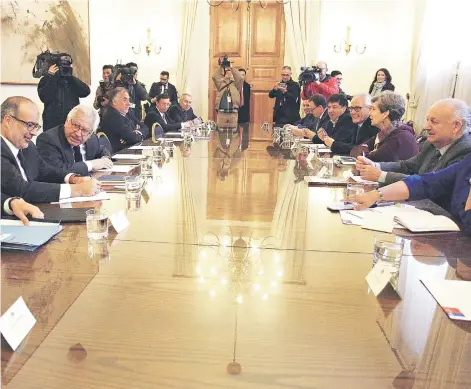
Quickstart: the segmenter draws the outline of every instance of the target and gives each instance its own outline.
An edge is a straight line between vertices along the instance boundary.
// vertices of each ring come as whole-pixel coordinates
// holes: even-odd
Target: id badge
[[[227,102],[230,104],[232,100],[231,101],[231,96],[228,95],[227,98]]]
[[[130,108],[134,109],[135,107],[135,103],[130,103]]]
[[[230,140],[228,137],[226,140],[226,146],[229,146],[230,144]]]

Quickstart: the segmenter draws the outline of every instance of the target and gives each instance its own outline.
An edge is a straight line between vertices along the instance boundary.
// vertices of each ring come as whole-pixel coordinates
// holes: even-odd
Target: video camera
[[[222,66],[223,68],[230,67],[231,67],[231,63],[228,58],[227,54],[223,54],[225,55],[223,57],[218,59],[218,65]]]
[[[302,67],[300,68],[301,72],[299,76],[298,81],[301,85],[305,85],[308,83],[312,82],[319,81],[320,77],[320,74],[322,70],[316,66],[311,66],[313,67]]]
[[[138,70],[138,68],[134,66],[128,66],[120,64],[116,64],[114,67],[113,73],[109,76],[110,82],[115,87],[124,87],[129,84],[133,83],[134,76]],[[119,80],[115,79],[121,74],[121,78]]]
[[[61,53],[56,51],[52,52],[46,49],[46,51],[38,55],[34,66],[32,70],[32,76],[35,78],[40,78],[47,75],[50,67],[55,64],[59,69],[59,76],[72,76],[72,63],[73,63],[71,55],[67,53]]]

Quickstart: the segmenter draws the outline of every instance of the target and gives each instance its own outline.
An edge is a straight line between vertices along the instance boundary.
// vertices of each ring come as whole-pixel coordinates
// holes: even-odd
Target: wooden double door
[[[209,98],[209,118],[215,119],[215,101],[216,91],[212,82],[211,77],[218,65],[218,59],[226,53],[236,68],[243,68],[247,70],[246,80],[251,86],[250,113],[250,121],[256,125],[265,122],[272,122],[274,100],[268,97],[269,92],[280,78],[281,70],[284,64],[285,24],[283,5],[273,1],[262,1],[263,5],[267,4],[266,8],[261,7],[259,1],[253,1],[251,7],[247,11],[247,1],[241,0],[239,9],[234,12],[230,2],[224,2],[216,7],[211,7],[210,14],[211,25],[210,34],[210,41]]]

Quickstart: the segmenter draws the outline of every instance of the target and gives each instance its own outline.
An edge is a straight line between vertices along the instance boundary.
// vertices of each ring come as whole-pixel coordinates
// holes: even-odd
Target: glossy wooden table
[[[125,209],[132,225],[120,234],[110,231],[108,243],[88,242],[84,224],[68,225],[58,237],[34,254],[2,253],[2,313],[21,295],[39,322],[17,352],[13,353],[2,343],[2,383],[10,388],[430,388],[471,388],[471,326],[450,321],[418,280],[424,276],[440,279],[471,278],[471,240],[461,234],[413,235],[402,232],[407,240],[399,278],[399,298],[390,289],[378,299],[369,293],[365,278],[372,265],[373,232],[341,224],[339,216],[326,210],[325,203],[343,197],[343,189],[308,188],[301,179],[307,172],[303,161],[287,159],[273,151],[267,134],[253,126],[248,130],[229,134],[230,144],[226,149],[224,134],[216,134],[212,141],[194,143],[190,151],[178,147],[173,158],[160,169],[148,186],[150,199],[141,201],[140,210],[127,210],[123,194],[112,194],[111,200],[91,205],[104,207],[110,213]],[[235,359],[242,367],[241,375],[228,375],[225,367]]]

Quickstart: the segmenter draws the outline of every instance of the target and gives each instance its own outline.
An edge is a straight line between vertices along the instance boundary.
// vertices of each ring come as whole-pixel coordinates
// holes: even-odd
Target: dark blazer
[[[172,131],[180,131],[181,127],[181,122],[176,122],[173,120],[166,114],[165,115],[167,123],[165,123],[159,111],[155,108],[151,108],[148,112],[145,119],[145,123],[148,128],[152,129],[153,124],[157,122],[162,128],[165,133]]]
[[[244,105],[241,107],[239,107],[238,114],[238,123],[246,123],[250,122],[250,104],[251,88],[250,84],[244,81],[243,86],[243,91]]]
[[[194,113],[192,108],[190,106],[190,109],[186,111],[183,110],[179,104],[175,104],[170,107],[167,113],[168,114],[167,116],[171,118],[174,122],[178,122],[180,123],[196,119],[197,117]]]
[[[5,195],[2,191],[1,196],[1,201],[0,205],[1,209],[1,215],[5,215],[6,214],[4,210],[4,206],[5,202],[12,196]]]
[[[82,175],[89,175],[88,166],[83,162],[75,162],[74,153],[72,146],[68,142],[65,136],[64,127],[61,125],[39,135],[36,141],[37,151],[44,160],[51,165],[64,170]],[[98,138],[94,133],[85,143],[86,157],[86,161],[97,159],[103,157],[111,157],[111,151],[104,146],[100,145]]]
[[[379,129],[371,124],[371,119],[369,118],[360,126],[357,124],[355,129],[352,132],[351,138],[348,142],[334,141],[330,147],[333,154],[344,155],[350,155],[353,148],[357,145],[364,143],[372,137],[376,136],[379,131]]]
[[[129,109],[132,110],[139,123],[142,119],[142,107],[141,105],[142,101],[146,101],[148,98],[147,92],[144,84],[136,80],[136,84],[130,84],[126,85],[126,88],[130,97],[130,102],[136,105],[134,106],[136,107]]]
[[[167,93],[169,96],[172,104],[176,104],[178,99],[178,93],[175,86],[173,84],[169,83],[168,84]],[[161,94],[161,90],[162,84],[161,82],[154,82],[151,86],[149,93],[149,100]]]
[[[301,92],[299,84],[290,79],[287,83],[287,92],[284,94],[279,90],[272,89],[269,93],[269,98],[275,98],[273,121],[279,125],[292,124],[296,121],[300,120],[299,109],[300,111],[300,94]]]
[[[34,144],[30,142],[28,148],[21,150],[26,162],[23,168],[29,181],[25,181],[22,176],[17,161],[6,143],[2,137],[1,144],[1,192],[6,195],[12,197],[17,196],[23,198],[26,202],[37,203],[58,201],[60,193],[60,185],[64,180],[68,173],[61,169],[53,167],[45,162],[38,153]]]
[[[44,104],[43,117],[43,129],[46,130],[64,124],[67,116],[71,109],[80,103],[79,98],[87,97],[90,93],[90,87],[74,76],[67,77],[59,76],[57,71],[55,75],[47,74],[40,79],[37,90],[40,99]]]
[[[403,160],[395,162],[380,162],[380,169],[387,172],[385,182],[386,185],[399,181],[405,178],[409,175],[416,174],[422,174],[443,169],[461,160],[471,153],[471,134],[467,133],[450,145],[446,151],[437,161],[434,158],[438,150],[437,148],[427,141],[425,141],[423,146],[418,154],[407,160]]]
[[[365,152],[365,156],[376,162],[386,162],[403,160],[408,159],[416,155],[419,151],[414,132],[411,127],[403,123],[384,137],[385,138],[375,145],[376,136],[369,139],[366,144],[357,146],[352,149],[351,156],[356,157]]]
[[[354,133],[357,128],[357,124],[353,123],[350,114],[347,109],[338,119],[334,126],[328,115],[322,119],[318,126],[318,129],[323,128],[327,132],[328,136],[332,138],[336,141],[347,143],[352,139]],[[313,139],[313,143],[324,143],[317,135]]]
[[[318,118],[311,114],[307,115],[301,119],[293,123],[293,125],[297,126],[300,128],[307,128],[312,131],[315,131],[319,120]]]
[[[114,152],[116,152],[140,142],[149,135],[149,129],[135,117],[130,109],[126,116],[121,115],[116,109],[110,106],[106,110],[103,116],[101,124],[102,130],[107,136],[110,142]],[[137,131],[141,131],[142,135],[136,132],[136,125],[140,125]]]

